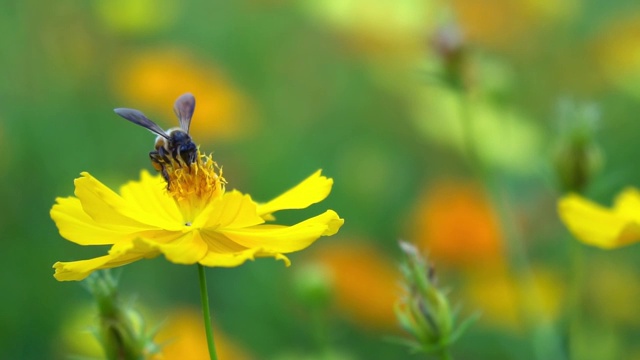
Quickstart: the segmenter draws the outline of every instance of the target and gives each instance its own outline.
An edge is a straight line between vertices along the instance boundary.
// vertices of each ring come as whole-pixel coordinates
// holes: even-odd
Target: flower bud
[[[560,110],[561,114],[560,133],[553,155],[553,163],[559,182],[562,191],[581,193],[601,168],[603,163],[603,157],[599,147],[595,142],[595,127],[599,114],[594,106],[585,105],[579,106],[569,103],[562,103]]]
[[[304,304],[310,308],[315,309],[326,309],[332,301],[333,295],[333,285],[331,276],[326,268],[322,264],[316,263],[310,263],[298,268],[294,274],[293,283],[293,289],[298,299]]]
[[[403,277],[403,285],[406,292],[396,305],[396,315],[402,328],[414,338],[408,344],[416,351],[432,352],[439,351],[444,351],[461,335],[469,321],[465,321],[461,326],[455,327],[455,315],[444,292],[436,286],[435,270],[419,252],[414,245],[400,241],[400,248],[406,257],[405,261],[401,266]]]
[[[144,320],[140,313],[130,306],[123,303],[118,296],[117,289],[117,282],[108,271],[99,271],[94,273],[86,279],[86,286],[94,297],[98,308],[99,325],[93,330],[100,343],[107,359],[112,360],[130,359],[135,360],[149,360],[158,358],[160,351],[159,347],[153,342],[155,331],[147,332],[145,327]]]

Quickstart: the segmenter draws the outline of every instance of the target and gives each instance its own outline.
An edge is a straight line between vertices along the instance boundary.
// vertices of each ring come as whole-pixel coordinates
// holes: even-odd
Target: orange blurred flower
[[[184,308],[175,311],[163,325],[155,339],[159,344],[163,344],[162,350],[163,360],[177,360],[181,359],[198,360],[209,360],[209,356],[202,315],[198,310]],[[254,358],[248,352],[226,336],[218,329],[214,329],[216,352],[219,360],[248,360]]]
[[[419,247],[427,252],[436,265],[450,266],[463,268],[484,269],[489,265],[500,267],[503,263],[503,256],[502,237],[499,222],[485,194],[476,184],[459,181],[441,181],[430,188],[420,200],[416,213],[417,233],[414,237]]]
[[[181,94],[187,92],[194,94],[197,99],[197,111],[191,124],[191,132],[200,140],[236,136],[250,128],[247,123],[250,118],[249,104],[239,91],[225,78],[220,69],[196,59],[185,50],[165,48],[127,56],[126,60],[116,68],[113,87],[116,94],[124,99],[125,104],[135,104],[136,108],[150,109],[148,117],[161,123],[165,119],[174,119],[170,104]],[[166,128],[177,126],[177,124],[162,124]]]
[[[363,326],[382,330],[399,329],[394,311],[394,306],[400,294],[399,280],[400,274],[393,261],[389,260],[373,246],[361,243],[341,243],[322,246],[313,256],[317,262],[327,269],[334,288],[336,307],[357,323]]]

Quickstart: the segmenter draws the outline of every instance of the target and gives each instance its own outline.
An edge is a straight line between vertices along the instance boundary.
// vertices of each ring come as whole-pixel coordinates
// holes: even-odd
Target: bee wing
[[[159,126],[151,120],[146,117],[143,113],[139,111],[134,109],[122,108],[115,108],[114,112],[125,119],[126,119],[151,131],[152,132],[165,138],[168,138],[168,136],[164,130]]]
[[[194,112],[195,106],[195,97],[190,93],[185,93],[179,97],[175,102],[174,107],[174,111],[176,115],[179,119],[180,127],[185,132],[189,133],[190,123]]]

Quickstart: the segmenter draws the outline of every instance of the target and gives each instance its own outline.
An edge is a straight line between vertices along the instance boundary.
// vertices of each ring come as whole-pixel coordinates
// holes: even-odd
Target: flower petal
[[[136,247],[133,243],[130,242],[125,244],[113,246],[108,255],[103,256],[96,258],[85,260],[69,262],[57,262],[52,266],[55,270],[54,277],[59,281],[78,281],[84,279],[94,271],[104,269],[116,267],[128,264],[144,258],[151,258],[157,256],[159,253],[155,251],[146,251],[149,249]]]
[[[258,206],[258,215],[268,218],[270,214],[283,209],[302,209],[319,202],[326,198],[329,194],[334,180],[321,175],[321,169],[320,169],[299,184],[272,200]]]
[[[136,230],[145,230],[157,228],[163,228],[173,230],[179,230],[182,224],[167,223],[157,216],[158,210],[150,212],[141,211],[138,207],[131,204],[86,172],[82,172],[82,177],[75,179],[75,194],[80,201],[85,212],[98,223],[128,228]]]
[[[179,209],[175,201],[167,192],[166,187],[166,183],[160,175],[156,176],[152,176],[147,170],[142,170],[140,176],[140,181],[131,181],[121,187],[120,192],[121,196],[130,206],[135,207],[141,212],[151,214],[161,220],[164,228],[170,223],[180,227],[184,222]]]
[[[631,218],[620,213],[617,213],[600,206],[578,195],[572,194],[561,199],[558,205],[558,209],[560,217],[572,233],[580,240],[589,245],[600,247],[606,249],[614,248],[630,244],[640,239],[640,224]],[[623,197],[618,200],[617,206],[621,202],[626,206],[632,204]],[[639,207],[636,211],[640,211]]]
[[[257,204],[253,201],[249,195],[245,195],[235,190],[223,194],[222,197],[217,198],[210,202],[204,210],[197,216],[192,225],[195,228],[213,229],[222,228],[242,228],[257,225],[265,222],[256,212]]]
[[[292,226],[262,225],[239,229],[220,229],[219,232],[236,243],[248,248],[261,248],[264,252],[272,254],[283,253],[288,253],[302,250],[310,245],[321,236],[329,236],[335,234],[344,222],[334,211],[329,210],[322,214],[304,221]]]
[[[132,240],[132,232],[118,227],[106,227],[98,223],[85,213],[79,200],[73,196],[66,198],[57,198],[56,203],[50,211],[50,215],[56,224],[62,237],[80,245],[105,245],[114,244],[121,241]]]
[[[173,235],[173,239],[169,241],[164,240],[160,241],[154,240],[154,241],[144,238],[133,240],[138,246],[144,246],[162,252],[168,261],[178,264],[193,264],[201,260],[208,253],[208,247],[205,241],[201,237],[198,231],[189,231],[177,236]],[[168,235],[167,238],[171,238],[172,235]]]
[[[204,266],[215,267],[235,267],[241,265],[248,260],[255,260],[256,254],[260,252],[261,249],[257,248],[243,250],[242,251],[230,253],[225,253],[209,252],[204,258],[199,261],[200,264]]]
[[[618,195],[615,200],[614,205],[614,212],[630,219],[640,222],[640,193],[637,189],[633,188],[627,188]]]

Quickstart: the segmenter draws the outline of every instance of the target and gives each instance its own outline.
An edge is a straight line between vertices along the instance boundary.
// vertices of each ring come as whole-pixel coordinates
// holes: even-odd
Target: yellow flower
[[[119,34],[130,35],[146,35],[158,32],[167,28],[174,24],[179,17],[181,9],[179,1],[174,0],[100,0],[92,3],[96,9],[97,15],[107,29]]]
[[[559,22],[570,20],[580,10],[580,1],[574,0],[559,1],[547,0],[501,0],[489,1],[467,0],[452,0],[452,6],[458,20],[468,40],[481,45],[506,49],[510,46],[516,48],[515,43],[531,38],[537,33]]]
[[[597,62],[598,72],[605,76],[606,79],[623,90],[636,97],[640,96],[640,86],[637,85],[640,78],[640,45],[637,40],[640,35],[640,13],[638,10],[632,11],[625,11],[625,14],[618,14],[610,18],[596,35],[594,40],[593,51]]]
[[[198,153],[197,160],[189,165],[173,163],[167,166],[168,186],[160,175],[154,176],[143,170],[139,181],[132,181],[122,186],[118,195],[85,171],[75,182],[75,197],[59,198],[51,210],[51,215],[63,237],[80,245],[112,245],[107,255],[87,260],[68,262],[57,262],[54,266],[56,279],[62,281],[83,279],[95,270],[121,266],[145,258],[150,258],[163,254],[169,261],[180,264],[200,264],[206,266],[234,267],[257,257],[273,257],[284,261],[288,267],[290,261],[284,254],[304,249],[321,236],[330,236],[338,231],[344,221],[334,211],[330,210],[292,226],[266,225],[265,221],[274,219],[272,214],[280,210],[305,208],[327,197],[334,181],[325,177],[318,171],[295,187],[271,201],[261,204],[254,201],[251,197],[236,190],[225,192],[225,182],[212,158]]]
[[[629,188],[618,195],[611,209],[607,209],[576,194],[571,194],[564,197],[558,202],[558,210],[561,219],[576,238],[586,244],[606,249],[617,248],[637,242],[640,238],[640,194],[637,189]]]
[[[541,322],[550,323],[560,314],[564,285],[561,279],[553,270],[535,266],[533,270],[533,276],[528,279],[522,278],[509,273],[505,268],[500,268],[484,273],[472,274],[460,291],[462,297],[465,301],[465,307],[478,309],[482,314],[479,320],[480,324],[490,327],[498,327],[518,331],[523,330],[530,319],[537,319]]]
[[[413,0],[383,1],[349,0],[304,0],[300,2],[305,13],[315,21],[335,31],[345,39],[347,46],[354,49],[358,52],[375,57],[392,58],[402,58],[406,56],[413,58],[423,53],[425,46],[424,36],[433,27],[435,14],[437,6],[429,1]]]
[[[155,340],[159,343],[164,344],[162,347],[162,360],[168,360],[186,359],[193,360],[201,360],[210,359],[207,346],[207,342],[201,315],[198,311],[187,308],[175,310],[160,330]],[[218,360],[248,360],[254,358],[247,351],[232,339],[218,329],[214,329]]]

